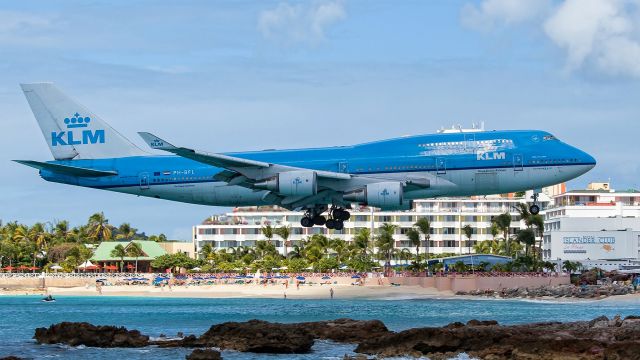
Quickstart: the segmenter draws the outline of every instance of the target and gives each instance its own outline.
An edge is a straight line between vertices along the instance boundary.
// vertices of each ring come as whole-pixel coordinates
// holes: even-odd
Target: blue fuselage
[[[557,139],[545,131],[492,131],[436,134],[406,137],[341,147],[226,153],[230,156],[307,169],[346,173],[358,176],[395,180],[425,177],[432,179],[430,189],[410,191],[404,194],[407,199],[440,196],[481,195],[535,189],[571,180],[593,168],[597,162],[592,156]],[[51,163],[101,170],[116,171],[119,175],[93,178],[70,176],[43,170],[40,176],[50,181],[185,202],[224,206],[269,205],[268,192],[230,185],[214,177],[226,170],[176,156],[150,156],[84,160],[52,161]],[[448,185],[438,187],[438,179]]]

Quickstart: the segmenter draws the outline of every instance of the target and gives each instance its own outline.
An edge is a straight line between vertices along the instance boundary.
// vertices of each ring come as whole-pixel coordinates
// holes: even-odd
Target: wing
[[[266,178],[280,172],[286,171],[301,170],[301,168],[287,166],[247,159],[230,156],[222,154],[204,152],[182,147],[177,147],[166,141],[148,132],[140,132],[139,134],[148,145],[152,148],[166,151],[202,163],[231,170],[245,176],[250,179],[257,180]],[[325,171],[314,170],[318,177],[332,179],[349,180],[352,176],[349,174]],[[225,177],[229,178],[228,172]]]
[[[345,204],[344,194],[364,187],[370,184],[388,181],[402,182],[402,186],[410,186],[414,188],[429,187],[429,182],[420,181],[388,179],[353,175],[345,173],[308,169],[230,156],[225,154],[209,153],[183,147],[178,147],[152,134],[145,132],[139,132],[140,136],[152,148],[166,151],[198,162],[226,169],[215,176],[216,180],[227,182],[230,185],[237,185],[253,189],[257,191],[269,190],[271,196],[276,196],[279,204],[290,209],[296,209],[312,204]]]

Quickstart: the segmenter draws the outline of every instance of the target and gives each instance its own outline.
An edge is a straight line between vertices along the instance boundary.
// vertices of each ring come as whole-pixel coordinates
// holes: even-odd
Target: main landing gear
[[[351,214],[345,209],[336,207],[332,207],[329,211],[329,217],[328,219],[320,213],[311,210],[306,212],[304,216],[301,220],[301,225],[304,227],[313,227],[314,225],[321,226],[325,226],[329,229],[342,230],[344,227],[344,221],[349,220]]]
[[[539,214],[540,210],[540,208],[538,204],[538,201],[539,193],[538,193],[534,191],[532,198],[533,199],[533,203],[530,207],[529,210],[532,215],[536,215]]]

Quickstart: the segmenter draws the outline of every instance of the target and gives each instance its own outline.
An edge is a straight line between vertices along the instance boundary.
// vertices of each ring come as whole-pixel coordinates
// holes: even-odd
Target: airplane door
[[[513,157],[513,161],[514,171],[522,171],[523,169],[523,158],[522,154],[514,154]]]
[[[441,175],[446,174],[446,159],[444,158],[436,158],[436,174]]]
[[[149,174],[147,173],[140,173],[139,176],[139,181],[140,189],[143,190],[149,189]]]
[[[347,173],[349,172],[348,163],[345,161],[343,161],[338,163],[338,169],[337,169],[339,173]]]
[[[475,134],[466,134],[464,135],[465,143],[465,147],[467,150],[476,148],[475,147]]]

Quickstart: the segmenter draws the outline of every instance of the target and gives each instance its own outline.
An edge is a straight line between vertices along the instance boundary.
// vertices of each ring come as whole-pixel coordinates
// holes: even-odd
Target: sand
[[[200,298],[284,298],[285,294],[288,299],[330,299],[330,289],[334,288],[334,299],[398,299],[455,297],[451,291],[439,291],[434,288],[425,288],[418,286],[381,286],[377,285],[365,286],[341,285],[301,285],[298,290],[293,284],[287,289],[282,285],[238,285],[234,284],[230,285],[218,284],[220,285],[174,286],[170,289],[166,286],[162,288],[146,285],[103,286],[101,295],[94,286],[72,287],[65,288],[49,287],[47,292],[55,296],[110,296]],[[0,295],[26,295],[45,294],[43,290],[25,289],[1,290]]]

